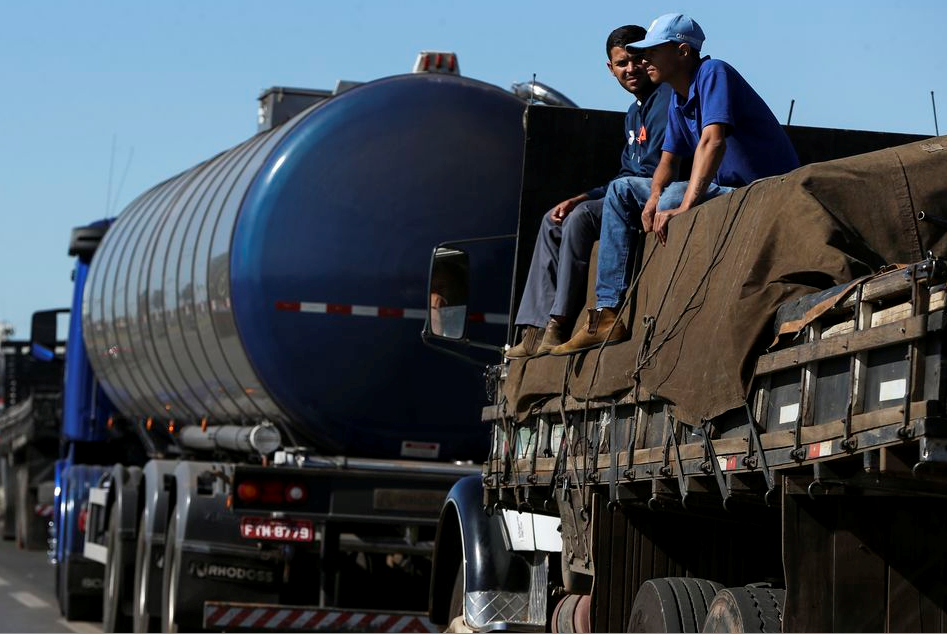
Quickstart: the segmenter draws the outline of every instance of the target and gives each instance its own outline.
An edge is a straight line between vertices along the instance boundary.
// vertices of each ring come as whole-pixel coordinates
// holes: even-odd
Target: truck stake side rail
[[[773,503],[786,474],[785,484],[812,494],[828,493],[837,485],[857,486],[868,492],[947,496],[947,426],[943,404],[947,398],[944,373],[944,263],[933,259],[849,285],[804,325],[804,336],[759,358],[747,405],[695,426],[676,419],[672,405],[656,400],[634,403],[629,394],[612,402],[581,402],[569,396],[546,404],[521,424],[511,420],[496,406],[484,408],[483,417],[494,429],[490,459],[482,471],[488,505],[552,512],[553,490],[607,484],[610,502],[643,502],[653,506],[674,500],[686,508],[707,497],[722,499],[725,508],[731,499]]]

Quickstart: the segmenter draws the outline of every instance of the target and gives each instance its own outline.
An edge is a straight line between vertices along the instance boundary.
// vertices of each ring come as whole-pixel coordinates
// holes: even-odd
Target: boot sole
[[[601,342],[588,346],[571,350],[567,352],[556,353],[554,352],[549,352],[549,355],[558,357],[569,356],[573,354],[594,350],[604,346],[609,346],[624,342],[628,340],[628,338],[623,339],[617,339],[609,341],[603,343]]]
[[[529,356],[513,357],[509,357],[504,354],[504,358],[511,361],[520,360],[526,360],[538,358],[544,356],[551,354],[548,350],[544,352],[538,352],[534,354]]]

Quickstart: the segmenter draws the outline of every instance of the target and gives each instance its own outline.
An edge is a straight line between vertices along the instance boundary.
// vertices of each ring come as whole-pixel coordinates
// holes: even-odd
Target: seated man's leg
[[[556,286],[555,299],[550,310],[550,317],[542,342],[537,353],[544,354],[565,342],[568,337],[568,332],[584,305],[590,258],[594,242],[600,238],[602,211],[604,199],[581,202],[563,221]]]
[[[568,215],[563,223],[558,277],[555,298],[550,312],[553,316],[566,318],[563,321],[572,321],[582,309],[585,299],[585,290],[592,248],[601,233],[602,215],[604,199],[582,202]]]
[[[682,203],[690,181],[680,181],[672,183],[667,186],[661,196],[658,206],[658,211],[663,211],[678,208]],[[710,183],[705,193],[700,202],[704,202],[733,190],[735,188],[720,186],[714,183]]]
[[[642,230],[641,212],[650,195],[652,178],[626,177],[614,181],[610,184],[604,205],[599,253],[596,292],[597,301],[596,308],[616,308],[620,304],[629,282],[629,260],[637,243],[638,233]]]
[[[627,177],[614,180],[609,186],[604,202],[598,259],[597,281],[596,286],[597,310],[591,310],[586,326],[569,341],[553,350],[552,354],[567,354],[597,346],[606,341],[611,342],[621,341],[627,337],[627,331],[618,317],[617,308],[628,285],[630,256],[637,242],[637,235],[641,227],[641,211],[650,194],[651,178]]]
[[[556,294],[560,247],[563,235],[563,228],[552,221],[547,212],[543,218],[537,237],[524,291],[514,324],[522,326],[544,327],[548,321]]]
[[[526,284],[514,324],[524,327],[522,341],[507,351],[505,357],[510,358],[523,358],[535,355],[542,340],[556,294],[556,288],[559,265],[559,253],[563,232],[562,227],[553,222],[548,212],[543,217],[535,245]]]

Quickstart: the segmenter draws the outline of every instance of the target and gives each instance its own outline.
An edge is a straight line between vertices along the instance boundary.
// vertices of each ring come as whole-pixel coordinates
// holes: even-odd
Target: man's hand
[[[659,200],[659,196],[652,195],[647,201],[642,211],[641,217],[643,229],[646,233],[652,231],[653,229],[655,217]]]
[[[565,200],[556,205],[549,213],[551,219],[556,225],[561,225],[568,214],[572,212],[577,205],[589,198],[584,194],[571,198]]]
[[[666,246],[668,231],[668,223],[671,218],[686,211],[686,209],[679,207],[674,209],[662,211],[655,214],[653,228],[661,244]]]

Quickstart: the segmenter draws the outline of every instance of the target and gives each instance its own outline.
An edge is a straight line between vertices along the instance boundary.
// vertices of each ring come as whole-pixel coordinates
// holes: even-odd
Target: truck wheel
[[[173,508],[169,514],[170,520],[166,535],[162,590],[161,631],[165,633],[174,633],[179,631],[176,621],[176,597],[178,584],[180,551],[175,546],[177,529],[176,508]]]
[[[783,604],[785,599],[785,590],[753,587],[721,589],[710,605],[702,632],[736,632],[769,633],[781,632]]]
[[[91,600],[88,594],[70,592],[68,583],[70,566],[68,557],[60,561],[57,567],[57,572],[60,576],[59,582],[60,593],[59,597],[61,614],[68,621],[97,621],[101,619],[100,605],[97,601]]]
[[[448,623],[453,622],[455,618],[463,616],[464,592],[464,567],[462,561],[460,566],[459,566],[453,587],[448,615]]]
[[[465,623],[463,614],[464,596],[464,568],[461,561],[453,586],[448,614],[448,624],[444,632],[463,633],[474,631]]]
[[[108,553],[105,567],[103,597],[103,632],[128,632],[132,627],[132,619],[126,612],[127,590],[123,591],[127,578],[125,574],[125,570],[127,559],[126,546],[121,539],[119,533],[119,515],[117,507],[113,507],[108,530]]]
[[[175,633],[180,631],[189,632],[199,632],[204,631],[200,622],[182,622],[181,618],[177,611],[177,605],[178,589],[182,572],[181,567],[181,551],[176,546],[176,537],[177,527],[176,508],[172,508],[170,515],[170,523],[167,532],[164,561],[164,571],[162,589],[162,632]]]
[[[627,629],[628,632],[684,632],[689,633],[700,632],[708,612],[708,608],[718,590],[722,588],[722,584],[702,579],[688,578],[659,578],[646,581],[640,588],[634,600]]]
[[[147,600],[149,592],[150,558],[146,558],[145,523],[147,517],[143,510],[139,518],[135,562],[133,610],[133,631],[137,633],[157,632],[161,625],[160,619],[149,614]]]

